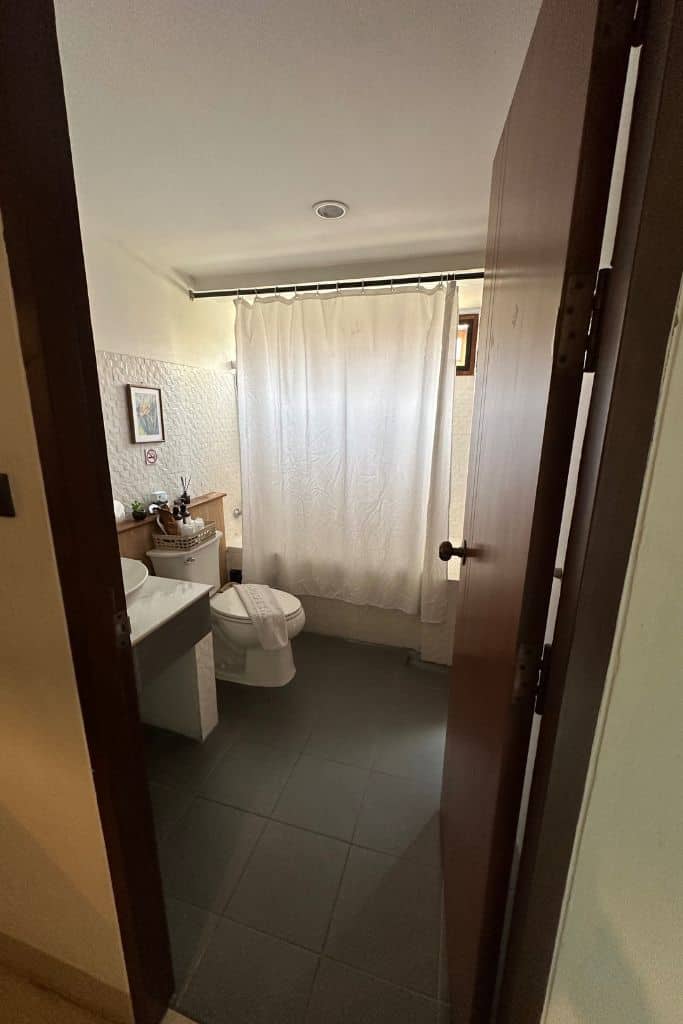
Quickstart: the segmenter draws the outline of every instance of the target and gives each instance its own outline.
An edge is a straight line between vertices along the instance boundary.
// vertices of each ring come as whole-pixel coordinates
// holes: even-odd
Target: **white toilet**
[[[216,594],[211,601],[211,609],[215,667],[217,678],[256,686],[281,686],[291,681],[296,672],[290,642],[280,650],[266,651],[260,646],[254,627],[236,591],[232,587]],[[273,589],[274,594],[284,613],[289,641],[300,633],[305,623],[304,610],[298,598],[286,592]]]
[[[296,672],[290,642],[285,647],[275,651],[265,651],[259,644],[253,624],[236,591],[231,586],[220,592],[219,543],[221,535],[219,531],[214,538],[188,551],[156,549],[147,552],[157,576],[210,584],[212,588],[211,613],[216,678],[256,686],[282,686],[291,681]],[[274,593],[284,612],[289,641],[300,633],[305,623],[305,614],[299,598],[274,588]]]

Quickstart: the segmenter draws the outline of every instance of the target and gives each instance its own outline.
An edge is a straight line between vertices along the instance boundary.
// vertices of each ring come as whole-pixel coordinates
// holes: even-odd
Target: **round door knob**
[[[461,558],[463,564],[465,564],[468,555],[467,542],[464,540],[462,546],[458,547],[454,547],[450,541],[444,541],[439,546],[439,558],[444,561],[449,561],[451,557],[456,556]]]

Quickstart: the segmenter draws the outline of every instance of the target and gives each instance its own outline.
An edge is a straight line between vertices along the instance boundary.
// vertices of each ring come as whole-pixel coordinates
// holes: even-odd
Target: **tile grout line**
[[[153,782],[166,788],[174,790],[185,790],[190,797],[190,804],[194,798],[202,797],[202,788],[242,737],[242,729],[229,741],[227,747],[223,750],[207,773],[201,777],[199,781],[193,785],[182,783],[174,779],[169,780],[168,776],[159,777],[151,768],[147,767],[147,775],[148,783]],[[214,735],[215,729],[209,735]]]
[[[221,920],[227,920],[239,927],[300,950],[316,957],[319,962],[326,959],[358,973],[368,978],[385,984],[407,994],[413,995],[438,1004],[448,1005],[434,996],[417,989],[401,984],[341,959],[326,951],[325,947],[334,914],[333,909],[322,949],[316,950],[287,938],[272,933],[224,914],[218,915],[186,900],[180,900],[176,897],[171,897],[175,901],[205,912],[217,919],[210,933],[215,932]],[[340,891],[346,866],[345,862],[337,892],[337,899]],[[181,989],[184,995],[192,978],[188,975],[188,979]],[[210,935],[198,960],[203,958],[211,937]],[[189,974],[193,976],[200,964],[196,963]],[[315,982],[314,976],[311,992]],[[316,970],[316,977],[319,968],[319,964]]]
[[[219,917],[225,917],[228,906],[236,892],[252,860],[256,850],[268,826],[269,818],[262,816],[258,817],[262,817],[263,825],[257,837],[251,850],[245,860],[243,867],[224,902],[222,904],[222,908],[219,913]]]
[[[217,930],[220,920],[226,917],[225,912],[230,901],[240,883],[267,826],[268,819],[262,817],[263,825],[245,862],[244,866],[225,901],[222,905],[222,909],[217,913],[213,910],[207,912],[216,917],[217,921],[212,930],[212,934]],[[193,960],[182,988],[182,994],[185,994],[199,967],[208,948],[210,938],[204,944],[200,954],[195,961]],[[179,902],[183,902],[191,906],[197,906],[186,900],[180,900],[176,897],[170,896]],[[206,908],[196,907],[206,912]]]
[[[341,891],[346,873],[352,847],[352,843],[361,809],[363,805],[370,778],[370,769],[368,771],[361,798],[351,834],[351,841],[347,843],[346,854],[336,890],[323,940],[322,946],[305,1009],[305,1016],[308,1016],[315,986],[320,970],[322,960],[328,941]]]
[[[370,778],[370,769],[368,773],[356,816],[352,832],[351,840],[347,845],[346,855],[332,905],[317,965],[306,1006],[305,1014],[307,1017],[309,1011],[317,978],[320,971],[321,964],[327,945],[341,891],[346,873],[358,820],[362,809]]]
[[[347,844],[347,848],[343,866],[340,874],[338,883],[331,909],[329,918],[323,939],[320,953],[318,957],[318,961],[306,1004],[305,1013],[307,1017],[313,995],[322,960],[327,944],[334,916],[346,871],[349,859],[351,848],[351,844]]]
[[[299,751],[290,771],[287,776],[283,785],[280,789],[269,814],[269,819],[272,821],[278,821],[273,816],[283,794],[304,754],[304,749],[309,740],[312,733],[312,727],[301,750]]]
[[[369,852],[375,853],[398,860],[407,860],[411,862],[420,864],[427,870],[441,870],[440,858],[438,863],[429,861],[425,858],[411,856],[404,853],[398,853],[372,846],[356,841],[355,835],[359,818],[363,808],[372,773],[371,769],[358,769],[369,773],[365,784],[358,811],[354,820],[353,830],[350,838],[327,832],[322,832],[316,829],[280,818],[274,816],[277,806],[284,790],[301,758],[299,757],[289,773],[272,811],[268,813],[257,811],[234,803],[230,803],[196,793],[194,799],[262,819],[267,823],[271,822],[293,828],[314,835],[344,843]],[[377,773],[400,779],[405,777],[391,775],[387,773]]]
[[[231,804],[227,804],[205,798],[200,798],[209,803],[216,803],[220,806],[256,817],[264,818],[266,823],[270,822],[326,839],[330,839],[357,849],[376,854],[396,860],[405,860],[413,864],[419,865],[426,871],[437,871],[441,874],[441,863],[430,862],[425,858],[411,856],[404,854],[399,854],[389,851],[357,842],[353,836],[349,839],[328,833],[319,831],[306,826],[286,821],[282,819],[262,814]],[[178,897],[171,896],[171,898],[178,899]],[[208,908],[198,908],[206,910]]]
[[[276,935],[263,929],[228,916],[223,914],[221,918],[241,928],[248,930],[265,937],[292,947],[307,953],[318,958],[322,956],[321,952],[279,935]]]
[[[210,778],[214,775],[218,768],[227,757],[232,750],[240,741],[242,737],[242,727],[229,743],[225,749],[216,760],[215,764],[210,769],[206,775],[201,780],[198,785],[197,789],[193,791],[195,796],[201,794],[201,790],[207,783]],[[220,727],[220,716],[219,723],[215,728]]]
[[[202,941],[198,949],[193,956],[188,967],[185,978],[178,991],[174,993],[173,1003],[179,1007],[181,1000],[185,995],[201,963],[208,948],[210,942],[220,923],[221,917],[210,912],[208,912],[211,919],[215,918],[205,937],[202,932]],[[185,905],[194,907],[194,904],[190,904],[185,901],[175,900]]]
[[[304,1024],[308,1017],[316,984],[320,972],[323,956],[319,953],[310,988],[303,1013],[303,1020]]]
[[[264,930],[254,928],[229,916],[229,905],[254,855],[268,824],[263,829],[227,902],[220,916],[243,927],[251,927],[255,931],[267,937],[281,941],[308,952],[316,956],[316,965],[309,992],[304,1013],[307,1014],[318,974],[323,952],[331,926],[333,916],[349,857],[351,845],[348,841],[344,843],[347,847],[343,865],[320,952],[310,948],[272,934]],[[297,766],[305,755],[305,749],[310,739],[314,728],[314,724],[307,736],[303,746],[292,766],[271,810],[267,820],[277,824],[282,824],[322,838],[332,838],[339,842],[344,840],[285,822],[281,822],[273,816],[281,797]]]
[[[259,736],[251,737],[243,724],[231,737],[211,768],[197,785],[186,787],[176,781],[163,778],[155,778],[160,785],[181,792],[184,788],[189,798],[189,806],[164,831],[164,840],[176,831],[189,812],[191,804],[196,800],[229,808],[261,819],[262,827],[237,879],[230,888],[228,897],[218,912],[205,908],[168,893],[169,898],[207,914],[214,927],[209,928],[201,950],[192,963],[177,998],[184,996],[195,975],[221,919],[228,920],[240,927],[307,952],[316,957],[316,964],[306,1005],[308,1013],[323,958],[396,989],[435,1003],[438,1019],[441,993],[442,919],[440,923],[436,986],[436,998],[432,995],[404,986],[340,960],[325,952],[353,847],[396,860],[406,859],[431,871],[432,867],[419,859],[381,850],[355,842],[359,821],[367,802],[368,793],[373,773],[423,784],[429,782],[421,776],[400,775],[390,772],[384,772],[375,767],[380,756],[378,738],[370,765],[361,765],[306,751],[323,716],[324,709],[318,705],[298,750],[266,743]],[[347,848],[320,952],[229,917],[229,906],[246,873],[270,821],[319,837],[344,842]],[[276,818],[274,814],[285,790],[303,757],[367,772],[349,840]],[[206,796],[203,792],[207,784],[237,745],[251,741],[274,750],[289,751],[296,756],[280,788],[270,812],[265,814]],[[391,667],[389,687],[394,687],[404,666],[403,660]],[[442,903],[440,919],[444,915]]]
[[[255,926],[224,915],[219,915],[217,923],[211,931],[215,931],[221,919],[225,919],[238,927],[289,946],[316,957],[318,963],[311,987],[311,996],[321,961],[327,960],[340,965],[367,978],[381,983],[409,995],[415,996],[438,1005],[447,1005],[434,996],[417,989],[406,986],[341,959],[325,951],[324,946],[322,950],[316,950],[302,944],[267,931]],[[183,993],[188,988],[187,982],[183,987]],[[206,950],[206,946],[202,952],[202,958]],[[195,965],[192,974],[196,971]],[[194,907],[194,904],[186,904]]]
[[[311,948],[281,937],[273,935],[265,930],[249,925],[223,914],[219,919],[226,920],[235,925],[246,930],[283,944],[289,946],[316,957],[316,966],[311,984],[311,991],[307,1000],[306,1005],[305,1012],[307,1012],[310,999],[322,956],[320,952],[311,949]],[[186,993],[191,979],[188,976],[188,980],[183,987],[183,995]],[[200,962],[206,952],[208,945],[208,941],[199,959]],[[199,965],[199,961],[192,969],[192,976],[194,976]],[[182,1008],[180,1012],[186,1012]],[[213,929],[216,930],[217,926]]]
[[[372,767],[368,770],[367,776],[359,804],[358,810],[355,817],[354,824],[350,841],[352,845],[359,845],[354,843],[359,821],[364,807],[365,805],[373,770]]]
[[[184,897],[179,897],[169,893],[165,893],[166,897],[207,914],[216,919],[212,932],[217,928],[221,920],[226,920],[243,927],[296,947],[305,950],[318,956],[325,956],[329,959],[368,976],[395,986],[409,992],[417,992],[425,997],[442,1001],[439,997],[440,993],[439,978],[437,974],[435,996],[401,985],[345,962],[328,952],[326,948],[346,871],[352,847],[396,860],[408,859],[412,863],[417,864],[427,870],[434,869],[434,865],[425,864],[412,858],[402,858],[381,850],[375,850],[371,847],[366,847],[315,831],[309,828],[303,828],[299,825],[295,825],[258,815],[263,820],[264,824],[237,882],[232,889],[222,910],[210,909],[197,903],[192,902]],[[229,915],[228,910],[229,902],[237,891],[267,826],[268,821],[272,821],[276,824],[285,824],[290,828],[294,828],[305,833],[310,836],[318,836],[324,839],[331,839],[346,846],[346,853],[325,936],[321,950],[316,950],[297,942],[245,923]],[[440,965],[441,937],[439,933],[439,958],[437,964],[437,970]],[[199,963],[191,969],[191,976],[196,973]],[[190,978],[189,975],[183,987],[183,991],[187,989]],[[439,931],[441,926],[442,907],[439,916]],[[206,944],[201,955],[203,956],[206,950]],[[441,882],[441,893],[443,887]]]
[[[230,920],[234,920],[229,917],[227,912],[231,901],[237,891],[254,856],[262,838],[268,827],[268,822],[273,822],[272,812],[268,815],[258,815],[264,819],[264,824],[245,862],[244,866],[223,905],[219,915],[221,917]],[[291,770],[275,802],[274,810],[292,774],[302,755],[301,752],[293,765]],[[241,812],[244,813],[254,813],[252,812]]]
[[[439,949],[437,965],[437,984],[436,989],[438,1002],[441,1003],[442,987],[442,959],[444,951],[445,941],[445,907],[444,884],[442,878],[441,889],[441,900],[439,930]],[[437,1008],[437,1024],[439,1020],[439,1014]]]
[[[376,974],[324,951],[320,956],[321,960],[326,959],[347,968],[360,974],[367,978],[377,981],[394,988],[406,994],[417,996],[430,1002],[436,1004],[437,1010],[439,1006],[439,1001],[435,996],[386,978]]]

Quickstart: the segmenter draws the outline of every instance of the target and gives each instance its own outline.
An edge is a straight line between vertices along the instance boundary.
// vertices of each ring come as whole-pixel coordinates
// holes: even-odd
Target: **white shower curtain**
[[[438,543],[448,536],[452,420],[457,302],[454,285],[424,288],[267,298],[237,301],[236,337],[243,504],[243,579],[265,583],[299,595],[310,595],[419,614],[425,623],[445,620],[447,565],[438,559]]]

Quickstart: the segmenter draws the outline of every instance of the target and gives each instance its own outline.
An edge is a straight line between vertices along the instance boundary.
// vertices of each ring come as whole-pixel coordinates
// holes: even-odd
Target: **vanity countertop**
[[[140,590],[133,595],[127,606],[127,610],[131,625],[131,644],[135,645],[195,602],[211,592],[211,587],[207,584],[183,581],[150,575]]]

